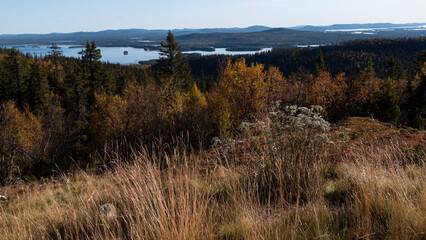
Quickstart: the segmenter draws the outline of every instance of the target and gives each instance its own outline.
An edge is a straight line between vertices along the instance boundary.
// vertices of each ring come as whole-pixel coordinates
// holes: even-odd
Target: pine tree
[[[386,61],[385,77],[387,78],[391,78],[392,80],[403,79],[404,77],[404,73],[403,68],[401,62],[396,60],[393,55]]]
[[[55,58],[63,56],[63,51],[59,49],[62,49],[56,45],[58,44],[52,43],[51,48],[50,46],[51,51],[49,51],[49,55]]]
[[[53,42],[51,48],[50,46],[51,51],[49,51],[49,55],[52,59],[56,69],[58,68],[58,58],[63,56],[62,52],[59,47],[54,43]]]
[[[319,52],[315,65],[315,75],[316,77],[319,76],[320,72],[322,72],[329,71],[326,66],[321,49],[320,48]]]
[[[367,62],[367,66],[362,72],[362,74],[365,76],[373,77],[375,76],[375,72],[374,65],[372,58],[370,56],[368,63]]]
[[[28,104],[32,110],[40,110],[40,108],[47,104],[49,91],[49,85],[47,75],[48,75],[46,69],[43,64],[39,61],[34,61],[31,66],[28,84],[27,95],[26,93]]]
[[[28,60],[24,57],[23,57],[19,51],[13,48],[9,52],[3,59],[3,73],[0,79],[0,101],[15,100],[18,106],[22,109],[25,104],[25,95],[27,87],[28,79],[28,72],[29,67]]]
[[[64,81],[65,93],[64,106],[70,121],[71,122],[66,130],[68,134],[66,141],[67,148],[64,153],[66,155],[74,156],[86,153],[87,147],[87,137],[88,131],[90,98],[94,98],[93,94],[84,69],[87,66],[85,66],[78,62],[68,62],[64,67],[65,76]]]
[[[160,49],[160,58],[157,62],[159,69],[160,77],[162,80],[164,85],[164,81],[173,81],[173,85],[176,90],[186,92],[190,90],[193,82],[190,75],[191,71],[186,58],[182,53],[178,44],[175,40],[174,35],[169,30],[167,38],[167,44],[162,42],[161,45],[162,49]]]
[[[82,55],[83,65],[83,69],[88,72],[89,84],[91,92],[98,92],[105,91],[108,93],[113,93],[115,90],[115,86],[112,82],[112,78],[105,74],[105,66],[99,63],[102,56],[101,54],[101,50],[96,46],[95,42],[90,42],[92,43],[86,42],[86,49],[78,53]],[[90,104],[92,104],[94,100],[94,96],[92,94],[88,99]]]
[[[90,63],[99,62],[102,56],[101,54],[101,50],[97,48],[96,44],[93,41],[89,44],[88,40],[86,43],[86,49],[85,49],[78,53],[82,55],[82,60]]]
[[[388,77],[384,82],[380,91],[377,101],[377,107],[378,107],[376,115],[378,119],[385,122],[389,122],[395,124],[397,124],[399,118],[401,114],[400,108],[398,104],[399,100],[396,94],[395,89],[395,81]]]

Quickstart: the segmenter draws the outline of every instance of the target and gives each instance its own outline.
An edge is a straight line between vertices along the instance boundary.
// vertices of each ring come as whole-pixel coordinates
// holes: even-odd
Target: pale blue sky
[[[426,0],[154,0],[150,1],[142,0],[121,0],[117,1],[107,0],[0,0],[0,34],[37,33],[87,31],[96,31],[110,29],[142,28],[149,29],[202,28],[227,27],[245,27],[253,25],[263,25],[273,27],[287,27],[301,25],[329,25],[337,23],[379,23],[388,22],[395,23],[426,22]]]

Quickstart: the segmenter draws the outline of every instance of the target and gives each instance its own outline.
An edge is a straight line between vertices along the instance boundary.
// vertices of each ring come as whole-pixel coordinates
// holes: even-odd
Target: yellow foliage
[[[231,127],[231,122],[229,108],[227,101],[227,100],[216,91],[211,92],[213,93],[208,94],[208,103],[210,119],[213,123],[213,125],[218,127],[218,130],[221,136],[229,136],[229,131]]]
[[[184,109],[184,104],[187,97],[187,94],[179,91],[172,91],[169,96],[171,96],[168,100],[168,105],[167,107],[169,115],[174,115],[183,113]]]
[[[0,174],[20,174],[20,169],[32,165],[31,161],[39,156],[40,152],[43,133],[41,124],[38,118],[30,112],[28,108],[27,108],[22,112],[18,109],[13,101],[10,101],[3,104],[0,111],[0,155],[1,167]]]
[[[99,94],[95,93],[95,98],[94,111],[92,114],[92,133],[96,135],[99,142],[105,142],[108,140],[116,138],[122,134],[124,130],[125,126],[125,121],[124,117],[126,116],[125,112],[127,103],[119,96],[109,96],[105,93]]]
[[[189,107],[194,106],[198,106],[203,108],[207,107],[207,103],[206,99],[204,95],[198,88],[196,84],[194,84],[190,91],[188,95],[187,102],[187,104]]]
[[[221,103],[227,105],[227,107],[223,108],[230,112],[231,125],[235,127],[245,120],[252,120],[258,118],[262,118],[267,108],[268,86],[267,87],[266,75],[264,72],[264,66],[261,64],[252,64],[249,68],[246,64],[245,59],[241,59],[232,64],[229,60],[216,88],[217,95],[225,100]]]
[[[184,109],[184,105],[186,97],[187,97],[187,93],[183,92],[175,87],[174,79],[173,78],[164,82],[160,91],[160,93],[162,100],[162,108],[166,110],[167,114],[167,115],[172,116],[182,113]]]
[[[268,86],[268,104],[269,104],[278,100],[282,100],[285,98],[285,94],[289,87],[287,82],[283,75],[279,70],[277,67],[270,67],[266,73],[266,82]]]

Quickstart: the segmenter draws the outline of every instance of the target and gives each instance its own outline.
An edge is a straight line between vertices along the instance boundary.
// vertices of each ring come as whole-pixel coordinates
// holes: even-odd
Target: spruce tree
[[[29,64],[27,58],[23,57],[21,53],[17,49],[13,48],[8,53],[3,60],[3,73],[0,80],[0,100],[12,100],[16,101],[17,105],[22,108],[25,104],[26,93],[28,81]]]
[[[367,62],[367,67],[365,68],[364,69],[362,72],[363,75],[371,76],[371,77],[375,76],[374,62],[373,61],[371,57],[370,56],[368,63]]]
[[[49,55],[52,59],[56,69],[57,67],[58,69],[58,58],[63,56],[62,52],[58,46],[54,43],[53,42],[51,48],[50,46],[51,51],[49,51]]]
[[[377,101],[377,111],[376,115],[380,121],[388,122],[390,123],[397,124],[399,118],[401,114],[400,108],[398,104],[399,100],[394,89],[395,83],[389,76],[384,82],[381,88]]]
[[[320,72],[329,71],[325,63],[321,49],[320,48],[319,52],[315,65],[315,71],[314,75],[317,77],[319,76]]]
[[[187,60],[181,51],[180,48],[175,40],[174,35],[169,30],[166,44],[162,42],[160,52],[160,58],[157,62],[159,69],[160,76],[164,85],[164,81],[173,81],[173,85],[177,90],[182,91],[188,91],[192,86],[193,82],[190,75],[191,71]]]
[[[395,59],[393,55],[386,61],[385,76],[387,78],[391,78],[392,80],[403,79],[404,77],[404,71],[401,62]]]
[[[92,41],[90,44],[87,40],[86,45],[86,49],[85,49],[78,53],[82,55],[82,60],[85,62],[92,63],[99,62],[102,56],[101,54],[101,50],[97,48],[96,44]]]
[[[88,74],[88,78],[90,87],[92,92],[98,91],[102,91],[106,90],[109,93],[113,92],[115,88],[112,85],[110,77],[106,76],[104,65],[100,64],[100,60],[102,56],[101,54],[101,50],[96,46],[95,42],[90,42],[92,43],[86,42],[86,49],[85,49],[78,53],[82,55],[83,64],[83,68]],[[89,104],[93,103],[93,96],[89,96]],[[108,87],[105,89],[106,85]]]
[[[49,86],[48,79],[48,74],[46,69],[40,61],[34,61],[30,67],[30,71],[28,84],[27,95],[26,93],[27,98],[27,102],[30,107],[33,111],[35,110],[39,110],[43,107],[48,103]]]

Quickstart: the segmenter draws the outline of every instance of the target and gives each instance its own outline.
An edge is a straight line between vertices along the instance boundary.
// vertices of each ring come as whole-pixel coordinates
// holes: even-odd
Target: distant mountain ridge
[[[302,26],[290,27],[290,29],[298,30],[311,31],[316,31],[339,30],[345,30],[370,29],[380,29],[384,31],[388,30],[399,29],[407,29],[415,27],[422,27],[426,29],[426,23],[410,23],[402,24],[382,23],[369,23],[365,24],[337,24],[325,26],[320,26],[306,25]]]
[[[273,28],[258,25],[245,28],[222,28],[186,29],[175,29],[171,30],[175,36],[183,50],[202,50],[211,51],[215,48],[225,48],[232,51],[259,50],[263,48],[288,48],[300,46],[314,46],[332,44],[350,40],[361,39],[384,38],[419,37],[426,36],[426,23],[393,24],[389,23],[373,23],[371,24],[338,24],[327,26],[301,26],[289,28]],[[46,34],[22,34],[14,35],[8,34],[0,35],[0,46],[5,45],[34,44],[45,44],[49,45],[53,42],[60,44],[68,44],[81,45],[86,43],[86,41],[95,41],[97,45],[105,47],[112,46],[144,48],[148,50],[159,50],[161,41],[165,40],[168,30],[156,29],[158,30],[136,29],[120,29],[118,30],[107,30],[95,32],[54,33]]]
[[[147,29],[118,29],[116,30],[105,30],[94,32],[89,32],[83,31],[68,33],[59,33],[37,34],[0,34],[0,40],[9,39],[22,39],[31,38],[42,39],[65,38],[74,37],[80,38],[84,36],[92,37],[93,36],[101,38],[106,36],[110,37],[119,36],[117,35],[136,36],[150,38],[158,38],[160,34],[162,38],[163,34],[167,34],[168,30],[162,29],[155,29],[151,30]],[[264,31],[272,28],[269,27],[256,25],[245,28],[214,28],[192,29],[187,28],[183,29],[175,29],[171,30],[175,36],[184,35],[194,33],[236,33],[257,32]]]

